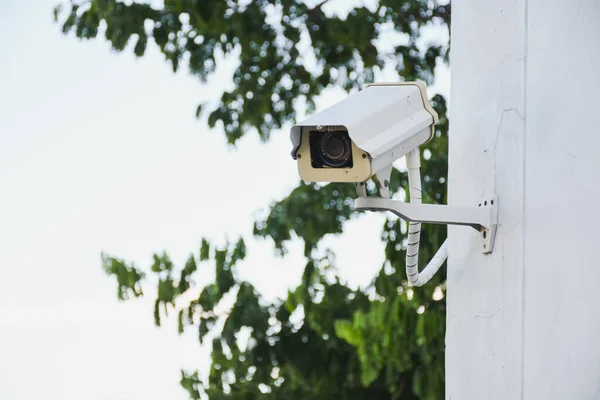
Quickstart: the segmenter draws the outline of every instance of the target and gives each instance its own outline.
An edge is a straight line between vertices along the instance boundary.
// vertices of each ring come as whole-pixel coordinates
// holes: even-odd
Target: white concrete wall
[[[453,4],[452,41],[452,88],[449,179],[449,202],[456,205],[475,204],[482,198],[495,192],[499,198],[499,228],[493,255],[481,255],[475,232],[463,227],[451,228],[448,274],[447,367],[447,399],[600,399],[600,300],[597,287],[600,282],[600,254],[596,238],[600,217],[594,206],[600,194],[600,129],[596,118],[600,113],[600,1],[524,0],[456,0]]]

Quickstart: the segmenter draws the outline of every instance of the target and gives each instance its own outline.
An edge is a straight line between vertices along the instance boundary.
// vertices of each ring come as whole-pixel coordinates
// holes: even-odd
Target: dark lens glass
[[[352,143],[347,131],[337,130],[339,131],[329,131],[325,132],[319,131],[311,131],[309,136],[311,152],[311,159],[313,168],[350,168],[353,166],[352,153]]]
[[[345,149],[343,140],[340,138],[335,136],[331,136],[324,140],[323,145],[324,155],[332,159],[337,159],[341,158],[344,154]]]

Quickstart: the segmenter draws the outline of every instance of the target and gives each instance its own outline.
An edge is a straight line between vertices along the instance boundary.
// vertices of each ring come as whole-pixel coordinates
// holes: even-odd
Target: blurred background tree
[[[119,299],[143,296],[143,284],[157,284],[154,318],[157,326],[169,312],[177,316],[179,330],[196,329],[200,342],[212,342],[212,366],[207,379],[197,371],[182,371],[181,384],[194,399],[434,399],[444,398],[445,272],[441,272],[425,288],[408,288],[404,271],[405,223],[396,219],[387,219],[382,230],[386,260],[371,285],[363,289],[350,289],[336,274],[334,253],[319,251],[319,243],[326,234],[342,234],[345,221],[357,214],[351,210],[356,189],[350,184],[315,184],[302,182],[285,198],[270,204],[268,216],[255,221],[254,234],[271,239],[277,252],[285,258],[286,244],[294,235],[304,242],[306,262],[302,282],[283,299],[273,303],[266,302],[249,282],[239,279],[235,264],[247,255],[243,239],[224,248],[215,248],[207,238],[183,267],[175,267],[166,254],[155,255],[153,264],[145,271],[110,255],[101,256],[106,273],[117,278]],[[264,140],[297,117],[315,111],[315,101],[327,88],[340,87],[351,93],[379,79],[385,69],[393,69],[399,80],[419,80],[432,84],[437,64],[448,62],[449,42],[424,35],[425,28],[449,29],[451,5],[433,0],[379,1],[373,4],[352,6],[347,13],[337,13],[327,8],[337,1],[326,0],[313,4],[297,0],[166,0],[160,6],[140,2],[109,0],[85,0],[56,7],[55,16],[65,34],[73,32],[77,38],[92,39],[102,34],[115,51],[130,50],[142,58],[148,45],[157,45],[175,73],[183,65],[204,83],[219,66],[219,55],[233,55],[240,60],[232,78],[234,88],[224,91],[216,105],[198,105],[196,115],[207,120],[209,126],[221,128],[232,146],[245,134],[257,134]],[[446,100],[437,94],[431,100],[440,117],[435,139],[422,147],[425,202],[446,202],[447,134]],[[422,263],[429,261],[446,236],[445,227],[432,225],[423,230],[421,242]],[[192,287],[199,263],[209,263],[215,267],[215,281],[199,290]],[[407,182],[404,171],[394,170],[391,189],[402,195]],[[379,46],[395,33],[400,40],[392,46]],[[367,185],[372,195],[376,189],[374,181]]]

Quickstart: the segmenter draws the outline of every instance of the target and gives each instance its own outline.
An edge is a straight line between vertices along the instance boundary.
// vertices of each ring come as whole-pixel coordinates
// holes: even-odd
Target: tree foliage
[[[335,273],[335,255],[319,256],[319,243],[326,234],[342,234],[345,222],[355,215],[351,207],[356,190],[349,184],[322,185],[302,182],[286,197],[270,204],[268,216],[254,222],[254,235],[272,239],[275,249],[284,257],[287,243],[294,235],[304,242],[306,262],[302,282],[284,298],[273,303],[266,302],[249,282],[239,279],[235,268],[247,251],[243,240],[218,249],[206,238],[182,267],[175,266],[166,253],[154,255],[152,265],[144,271],[117,258],[102,254],[103,269],[117,279],[119,299],[142,296],[142,285],[157,285],[154,315],[157,326],[170,313],[177,316],[179,332],[195,329],[201,342],[212,343],[212,366],[207,379],[197,371],[182,371],[181,384],[191,398],[230,399],[438,399],[444,396],[444,350],[445,304],[443,300],[444,274],[439,274],[429,285],[415,290],[407,285],[404,269],[405,225],[397,219],[387,219],[382,229],[386,260],[369,288],[356,290],[345,285]],[[266,141],[270,134],[305,111],[314,111],[316,98],[329,87],[340,87],[350,92],[376,80],[384,68],[393,68],[400,79],[433,82],[436,65],[447,60],[449,42],[426,42],[422,29],[435,25],[447,29],[450,19],[450,7],[435,0],[378,1],[376,5],[351,7],[346,14],[326,9],[333,0],[310,5],[300,0],[166,0],[160,8],[136,1],[86,0],[57,8],[54,14],[64,33],[72,32],[81,39],[92,39],[102,34],[115,51],[132,51],[141,58],[149,45],[157,46],[175,71],[185,65],[191,74],[204,83],[218,67],[219,54],[234,56],[240,60],[232,77],[233,89],[224,91],[213,108],[198,106],[197,116],[205,116],[210,127],[220,126],[232,145],[247,132],[256,132]],[[441,119],[435,139],[423,147],[424,201],[446,202],[447,134],[446,101],[437,94],[431,100]],[[420,260],[428,261],[445,238],[445,227],[428,225],[422,232]],[[200,288],[194,287],[195,276],[210,263],[215,271],[215,281]],[[391,188],[396,193],[406,187],[406,174],[394,169]],[[386,49],[379,43],[395,33],[398,39]]]
[[[430,0],[416,0],[401,2],[394,0],[380,0],[375,11],[363,6],[354,8],[345,16],[325,14],[323,7],[327,0],[312,8],[299,0],[256,0],[252,1],[200,0],[165,0],[163,8],[153,8],[150,4],[113,0],[86,0],[79,4],[72,4],[64,15],[56,10],[57,19],[62,15],[62,29],[65,34],[72,31],[81,39],[92,39],[102,32],[115,51],[123,51],[129,46],[137,56],[144,56],[148,43],[154,42],[176,72],[183,64],[204,83],[217,67],[218,54],[235,54],[241,60],[233,75],[234,89],[224,92],[216,108],[207,112],[209,127],[221,123],[230,143],[234,143],[250,128],[255,128],[262,138],[267,139],[270,133],[295,117],[303,102],[309,110],[314,109],[314,99],[328,87],[338,86],[351,90],[373,82],[376,72],[386,65],[394,67],[404,79],[432,82],[436,65],[447,53],[448,43],[434,43],[419,46],[421,28],[429,24],[446,24],[449,19],[449,7]],[[403,35],[402,43],[385,52],[378,51],[375,44],[382,34],[390,34],[386,28],[392,28]]]

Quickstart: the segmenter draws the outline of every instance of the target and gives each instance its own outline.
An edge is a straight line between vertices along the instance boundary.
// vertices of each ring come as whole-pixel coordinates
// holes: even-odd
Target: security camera
[[[425,86],[418,82],[407,82],[388,84],[372,84],[365,89],[293,126],[291,130],[291,140],[293,145],[292,156],[298,163],[300,177],[305,181],[318,182],[364,182],[383,169],[390,166],[393,162],[432,138],[435,130],[434,126],[438,121],[438,116],[427,99]]]
[[[409,285],[420,286],[428,282],[448,257],[448,246],[446,240],[423,270],[419,271],[419,243],[422,222],[470,226],[478,232],[483,254],[492,253],[498,221],[497,212],[498,197],[490,196],[479,201],[478,206],[456,206],[433,204],[422,204],[422,195],[419,146],[431,139],[434,134],[434,127],[439,117],[428,102],[424,85],[416,81],[392,84],[374,84],[327,109],[308,118],[291,128],[292,156],[297,161],[300,176],[303,180],[313,182],[355,182],[358,196],[355,202],[355,210],[390,211],[410,223],[407,231],[406,270]],[[394,161],[406,155],[409,203],[390,198],[389,181]],[[368,197],[364,183],[376,174],[380,184],[379,196]]]

